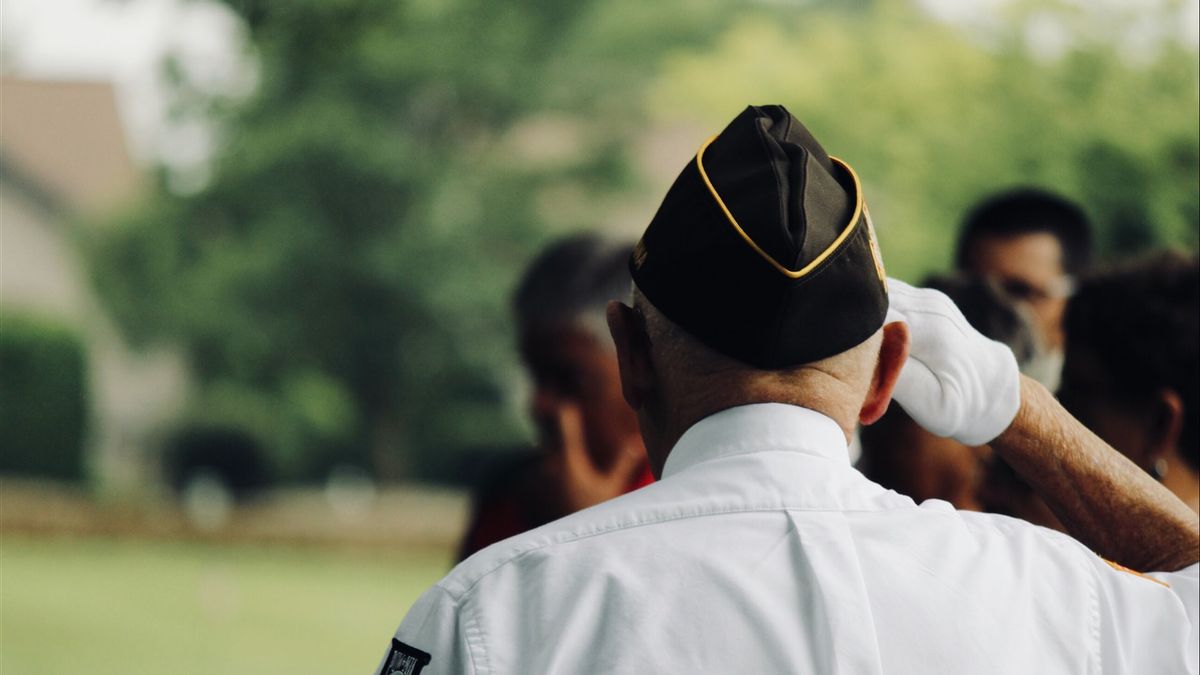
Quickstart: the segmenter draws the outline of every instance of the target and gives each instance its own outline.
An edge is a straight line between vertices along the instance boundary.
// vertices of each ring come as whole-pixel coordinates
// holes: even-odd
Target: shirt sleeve
[[[444,675],[475,674],[476,670],[473,665],[463,628],[460,605],[441,586],[434,586],[421,595],[402,621],[376,671],[376,675]]]
[[[1200,673],[1200,621],[1200,563],[1176,572],[1143,575],[1095,558],[1095,569],[1098,576],[1097,593],[1102,673]]]

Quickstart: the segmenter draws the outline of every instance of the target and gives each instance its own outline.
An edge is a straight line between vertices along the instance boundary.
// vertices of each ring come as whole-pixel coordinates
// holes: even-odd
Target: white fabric
[[[919,505],[866,479],[848,464],[844,434],[832,420],[811,410],[779,404],[761,404],[725,410],[694,425],[671,451],[660,482],[487,548],[458,566],[417,601],[395,634],[398,640],[433,655],[422,674],[751,673],[757,674],[1196,673],[1198,567],[1160,576],[1171,588],[1112,568],[1071,538],[1006,517],[957,511],[936,499]]]
[[[975,446],[989,442],[1006,429],[1015,417],[1020,404],[1020,377],[1015,357],[1006,345],[987,338],[971,327],[960,311],[948,297],[936,290],[915,288],[889,277],[889,308],[886,322],[903,321],[909,325],[910,352],[894,391],[894,398],[915,421],[932,433]]]

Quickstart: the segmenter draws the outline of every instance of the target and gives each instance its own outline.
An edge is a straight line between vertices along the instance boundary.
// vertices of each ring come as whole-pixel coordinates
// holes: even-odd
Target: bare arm
[[[1200,561],[1200,521],[1195,513],[1172,493],[1074,419],[1042,385],[1022,375],[1020,407],[1010,426],[990,444],[1034,489],[1067,527],[1068,532],[1100,555],[1129,568],[1142,571],[1176,571]]]
[[[889,279],[889,320],[907,323],[911,337],[909,354],[895,387],[895,399],[925,429],[970,445],[988,443],[1037,491],[1074,537],[1112,561],[1137,570],[1173,572],[1200,561],[1200,524],[1192,511],[1143,471],[1102,441],[1066,412],[1045,388],[1020,374],[1010,349],[979,334],[945,295]]]

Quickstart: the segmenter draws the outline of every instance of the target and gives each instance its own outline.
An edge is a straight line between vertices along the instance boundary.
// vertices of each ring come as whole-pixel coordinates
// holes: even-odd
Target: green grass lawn
[[[156,673],[237,674],[370,673],[387,648],[392,632],[418,594],[445,573],[450,563],[448,552],[423,550],[378,554],[298,548],[100,539],[32,539],[5,535],[0,544],[0,673],[18,675],[85,673],[90,675]]]

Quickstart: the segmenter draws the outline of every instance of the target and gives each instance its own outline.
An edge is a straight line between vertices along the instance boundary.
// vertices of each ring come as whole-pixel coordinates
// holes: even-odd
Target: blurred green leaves
[[[506,393],[517,370],[507,309],[509,291],[534,249],[554,233],[601,226],[616,199],[645,185],[628,160],[654,129],[698,123],[714,133],[748,103],[784,103],[862,176],[891,273],[910,279],[947,264],[959,217],[986,193],[1020,184],[1044,185],[1081,200],[1096,220],[1103,249],[1122,252],[1163,242],[1195,246],[1200,228],[1197,58],[1195,48],[1165,39],[1133,52],[1124,25],[1170,26],[1171,3],[1105,21],[1076,3],[1011,3],[984,29],[939,23],[905,1],[736,4],[707,0],[552,2],[548,0],[228,0],[245,22],[258,88],[245,100],[206,98],[171,64],[177,116],[216,123],[221,141],[206,185],[185,195],[171,191],[169,179],[136,211],[88,241],[97,286],[125,333],[137,341],[182,343],[198,382],[185,424],[235,427],[272,450],[284,475],[313,478],[332,462],[368,464],[385,476],[449,477],[457,451],[519,439]]]
[[[1198,67],[1196,50],[1165,39],[1132,56],[1123,51],[1124,23],[1094,20],[1099,11],[1051,3],[1013,3],[985,36],[936,22],[907,2],[879,2],[858,11],[828,8],[777,16],[735,20],[714,49],[673,54],[654,89],[651,104],[661,120],[683,114],[716,130],[747,103],[783,102],[814,131],[828,149],[852,163],[863,178],[890,272],[911,279],[947,265],[959,219],[973,202],[991,192],[1018,185],[1041,185],[1080,200],[1095,220],[1102,253],[1123,254],[1157,244],[1197,246],[1200,221],[1198,217]],[[1030,26],[1061,26],[1063,54],[1049,58],[1030,45]],[[1171,21],[1171,5],[1140,9],[1139,20]]]
[[[225,426],[250,435],[271,453],[281,476],[315,479],[335,461],[371,465],[386,477],[450,475],[454,453],[468,447],[511,445],[519,430],[504,399],[516,368],[507,298],[519,271],[549,231],[595,226],[603,216],[554,195],[571,195],[592,202],[630,182],[624,151],[641,125],[641,90],[661,52],[712,32],[711,10],[696,4],[696,18],[662,39],[614,47],[610,37],[626,26],[645,35],[670,17],[666,7],[650,11],[634,1],[560,3],[543,0],[413,2],[326,0],[239,0],[228,5],[244,18],[259,84],[243,101],[204,99],[188,86],[185,71],[168,63],[179,118],[216,122],[222,141],[207,184],[194,194],[172,193],[168,179],[138,212],[119,220],[88,244],[98,288],[126,333],[140,343],[164,340],[183,344],[197,379],[197,392],[181,424],[210,429]],[[626,20],[640,15],[656,21],[635,29]]]

